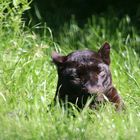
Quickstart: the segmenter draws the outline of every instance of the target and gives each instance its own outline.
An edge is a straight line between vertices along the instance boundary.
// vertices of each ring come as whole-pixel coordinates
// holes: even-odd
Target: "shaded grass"
[[[84,29],[79,28],[73,20],[70,25],[65,25],[62,31],[54,42],[49,28],[45,28],[42,37],[29,30],[23,31],[23,27],[15,30],[19,32],[13,32],[4,28],[1,28],[0,35],[1,48],[0,49],[0,118],[0,140],[15,139],[70,139],[108,139],[106,140],[130,139],[135,140],[140,138],[140,81],[139,77],[140,77],[139,44],[140,37],[135,28],[131,26],[131,22],[128,16],[121,20],[114,18],[110,19],[102,17],[94,17],[87,24]],[[113,82],[119,91],[123,98],[127,107],[126,111],[120,113],[116,113],[110,104],[103,106],[98,110],[90,110],[87,108],[80,113],[75,109],[71,110],[76,117],[68,113],[68,111],[58,106],[49,108],[49,105],[52,101],[55,93],[57,78],[56,70],[54,66],[51,62],[51,51],[54,50],[66,54],[77,49],[93,49],[97,50],[104,41],[110,42],[112,47],[111,54],[112,63],[111,67],[113,78]],[[11,22],[7,22],[7,24],[11,24]],[[20,25],[24,25],[21,22]]]

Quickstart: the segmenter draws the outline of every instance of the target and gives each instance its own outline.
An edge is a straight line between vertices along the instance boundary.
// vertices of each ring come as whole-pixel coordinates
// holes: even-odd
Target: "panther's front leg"
[[[124,109],[124,103],[121,97],[117,91],[115,87],[113,87],[109,88],[109,89],[105,94],[106,98],[107,97],[110,102],[114,103],[115,106],[117,111],[120,111]]]

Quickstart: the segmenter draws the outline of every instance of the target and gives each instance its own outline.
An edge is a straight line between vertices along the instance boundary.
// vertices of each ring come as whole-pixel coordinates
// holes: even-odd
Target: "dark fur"
[[[66,56],[61,56],[55,52],[52,53],[52,57],[53,61],[57,67],[58,77],[58,81],[56,93],[55,98],[55,102],[57,98],[61,101],[65,102],[66,101],[70,102],[77,105],[79,108],[83,108],[85,105],[89,97],[93,96],[96,98],[90,103],[90,107],[92,108],[96,107],[96,104],[103,102],[107,100],[114,103],[116,107],[117,110],[119,110],[123,107],[123,103],[121,98],[114,86],[112,84],[112,78],[111,73],[109,69],[110,61],[110,44],[106,43],[96,52],[89,50],[82,51],[78,51],[71,53]]]

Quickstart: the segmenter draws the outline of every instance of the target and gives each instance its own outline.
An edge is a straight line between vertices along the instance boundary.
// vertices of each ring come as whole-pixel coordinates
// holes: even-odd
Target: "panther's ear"
[[[105,64],[106,63],[108,66],[110,63],[110,47],[109,43],[105,42],[101,48],[99,49],[98,53],[100,57],[101,57]]]
[[[52,54],[51,54],[53,62],[58,66],[63,64],[66,60],[67,57],[66,56],[62,56],[56,52],[52,52]]]

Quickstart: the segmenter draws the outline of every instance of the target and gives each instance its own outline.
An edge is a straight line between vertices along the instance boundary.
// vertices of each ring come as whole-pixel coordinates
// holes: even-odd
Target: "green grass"
[[[36,140],[43,139],[54,140],[59,139],[74,140],[72,139],[83,140],[98,140],[102,139],[111,140],[140,140],[140,60],[140,50],[139,46],[140,42],[140,37],[136,29],[131,24],[129,17],[127,16],[122,19],[105,17],[93,17],[82,30],[73,20],[69,25],[65,25],[59,35],[54,40],[50,29],[45,27],[41,35],[38,35],[29,29],[25,29],[21,19],[20,13],[13,12],[13,15],[8,15],[0,19],[0,79],[0,140],[20,140],[31,139]],[[66,54],[77,49],[90,49],[97,50],[104,41],[108,41],[112,45],[111,54],[111,58],[112,60],[111,67],[113,78],[113,82],[119,91],[126,105],[126,111],[118,113],[114,111],[114,108],[109,104],[103,106],[98,110],[90,110],[87,108],[80,113],[73,108],[72,113],[77,117],[74,117],[68,113],[69,112],[58,106],[49,108],[49,104],[52,102],[55,92],[57,80],[57,75],[55,66],[52,64],[50,55],[52,50],[55,50],[64,54]],[[16,14],[19,21],[13,21],[15,16]],[[23,11],[27,9],[26,7]]]

